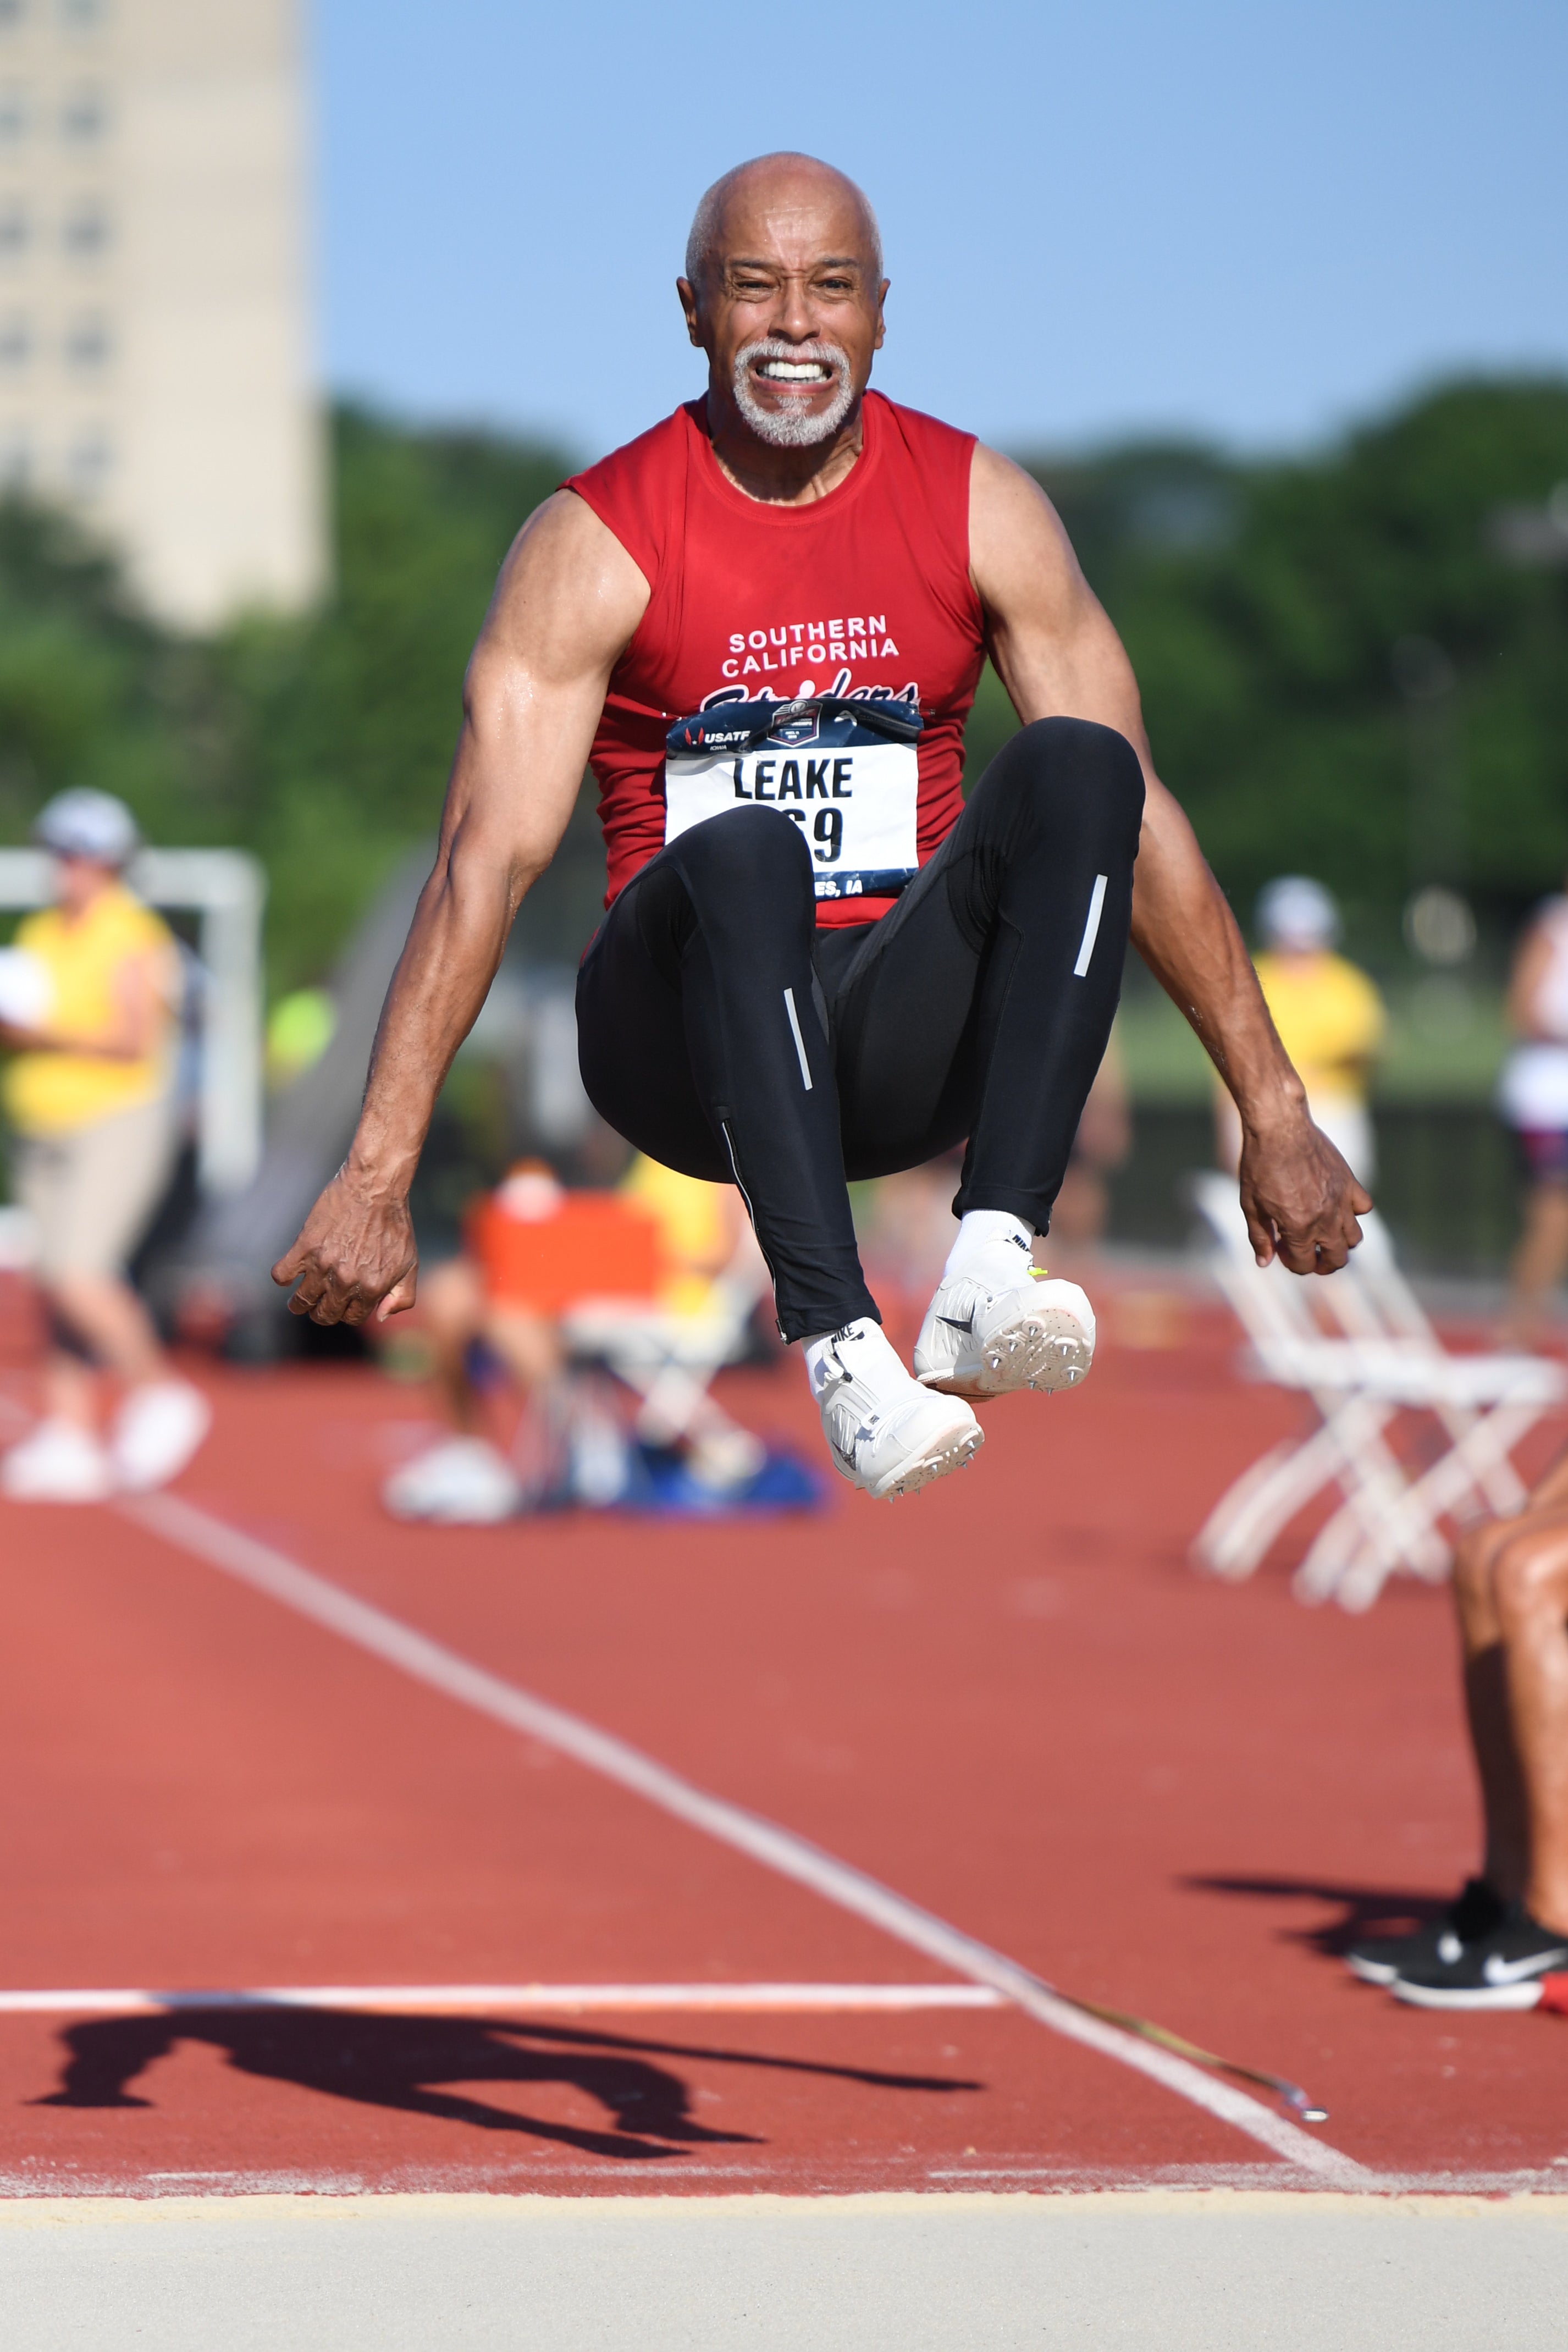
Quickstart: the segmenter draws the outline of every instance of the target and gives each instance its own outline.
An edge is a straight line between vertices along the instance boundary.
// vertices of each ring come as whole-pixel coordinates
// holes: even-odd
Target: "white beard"
[[[806,447],[821,443],[837,433],[853,407],[855,395],[848,361],[841,351],[828,343],[792,344],[772,338],[750,343],[737,354],[733,375],[733,392],[737,406],[749,427],[763,441],[779,447]],[[837,387],[826,408],[819,413],[765,410],[758,402],[748,373],[752,363],[759,358],[795,362],[816,361],[832,368]]]

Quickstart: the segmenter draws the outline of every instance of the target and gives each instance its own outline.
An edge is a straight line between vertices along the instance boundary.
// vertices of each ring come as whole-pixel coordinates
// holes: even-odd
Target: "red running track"
[[[891,1509],[845,1494],[826,1514],[771,1524],[563,1518],[483,1531],[399,1528],[374,1497],[409,1397],[364,1370],[209,1373],[218,1426],[180,1491],[188,1500],[500,1675],[615,1732],[706,1788],[786,1824],[1060,1985],[1304,2083],[1331,2113],[1320,2137],[1392,2184],[1557,2187],[1568,2164],[1568,2023],[1538,2017],[1434,2018],[1351,1983],[1327,1948],[1350,1922],[1444,1897],[1472,1861],[1473,1827],[1444,1597],[1399,1584],[1366,1619],[1299,1608],[1277,1569],[1234,1591],[1193,1577],[1184,1547],[1227,1478],[1292,1423],[1289,1402],[1234,1380],[1231,1335],[1216,1313],[1164,1351],[1109,1346],[1084,1392],[988,1408],[986,1452],[967,1475]],[[8,1790],[3,1985],[17,1989],[744,1981],[937,1982],[950,1972],[544,1748],[416,1684],[115,1512],[0,1506],[0,1767]],[[1321,2185],[1189,2101],[1009,2009],[879,2014],[383,2016],[230,2011],[134,2019],[69,2013],[0,2015],[0,2192],[270,2187],[726,2191],[1194,2182]],[[736,1381],[742,1412],[816,1442],[794,1369]]]

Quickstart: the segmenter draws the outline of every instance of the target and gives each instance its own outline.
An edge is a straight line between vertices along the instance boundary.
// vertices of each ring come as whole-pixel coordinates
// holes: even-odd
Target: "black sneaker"
[[[1480,1941],[1466,1944],[1452,1963],[1399,1973],[1391,1989],[1401,2001],[1429,2008],[1476,2010],[1524,2010],[1538,2005],[1544,1978],[1568,1969],[1568,1937],[1541,1925],[1519,1904],[1511,1904],[1502,1923]]]
[[[1505,1905],[1484,1879],[1468,1879],[1458,1895],[1442,1917],[1411,1935],[1372,1937],[1348,1948],[1342,1957],[1351,1973],[1369,1983],[1386,1985],[1414,1970],[1418,1972],[1452,1965],[1459,1958],[1463,1948],[1489,1935],[1505,1917]]]

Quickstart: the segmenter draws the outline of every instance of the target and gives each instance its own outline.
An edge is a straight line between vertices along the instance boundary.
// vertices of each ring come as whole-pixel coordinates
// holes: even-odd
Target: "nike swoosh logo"
[[[970,1314],[963,1321],[942,1315],[938,1314],[937,1321],[955,1330],[967,1334],[972,1335],[974,1328],[973,1309]]]
[[[1568,1946],[1511,1962],[1506,1961],[1496,1956],[1489,1957],[1484,1964],[1483,1974],[1488,1984],[1501,1986],[1522,1980],[1549,1970],[1568,1959]]]

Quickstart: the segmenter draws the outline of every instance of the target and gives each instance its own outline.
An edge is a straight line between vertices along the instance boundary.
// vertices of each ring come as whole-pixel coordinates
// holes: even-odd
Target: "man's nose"
[[[791,281],[783,288],[773,319],[773,331],[785,340],[803,342],[814,340],[817,330],[816,318],[805,286],[797,281]]]

